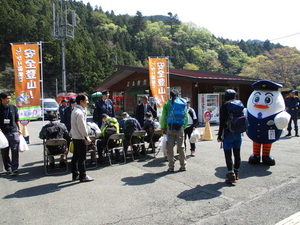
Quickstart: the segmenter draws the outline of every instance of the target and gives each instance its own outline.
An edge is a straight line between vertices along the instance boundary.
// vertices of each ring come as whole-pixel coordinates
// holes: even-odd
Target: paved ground
[[[216,140],[217,126],[211,127],[214,140],[197,142],[197,157],[188,157],[187,172],[166,173],[167,166],[161,153],[157,158],[148,157],[134,162],[130,161],[125,165],[111,167],[106,164],[88,172],[89,175],[95,178],[95,182],[87,183],[72,182],[70,173],[59,175],[46,176],[44,172],[42,148],[41,142],[37,137],[38,133],[41,128],[41,121],[30,122],[28,128],[31,142],[29,151],[20,154],[20,175],[16,177],[7,176],[3,172],[0,176],[0,224],[145,224],[198,224],[235,224],[248,224],[273,225],[300,211],[299,148],[300,138],[294,137],[288,138],[284,137],[274,144],[271,152],[276,160],[276,165],[271,167],[263,165],[251,165],[247,163],[248,158],[252,152],[252,142],[245,136],[242,147],[242,162],[239,182],[234,186],[229,186],[224,183],[224,176],[226,172],[224,156],[219,144]],[[176,161],[176,170],[180,164]],[[202,126],[199,130],[205,130]]]

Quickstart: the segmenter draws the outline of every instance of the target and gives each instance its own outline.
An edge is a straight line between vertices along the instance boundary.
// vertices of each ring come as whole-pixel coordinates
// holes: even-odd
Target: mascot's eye
[[[273,98],[270,96],[266,96],[265,98],[265,102],[267,105],[271,105],[273,101]]]
[[[252,99],[253,103],[253,104],[257,104],[259,102],[260,98],[260,96],[254,96],[253,101]]]

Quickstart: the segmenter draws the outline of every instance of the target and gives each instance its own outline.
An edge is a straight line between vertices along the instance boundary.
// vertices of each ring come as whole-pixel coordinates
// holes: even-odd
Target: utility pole
[[[65,55],[65,42],[68,38],[74,40],[74,32],[76,24],[76,14],[74,10],[71,11],[72,21],[71,25],[68,22],[68,11],[67,6],[63,7],[63,0],[61,0],[60,11],[56,15],[55,4],[54,2],[53,4],[53,37],[56,39],[61,40],[62,56],[62,92],[67,92],[66,83],[66,76]]]

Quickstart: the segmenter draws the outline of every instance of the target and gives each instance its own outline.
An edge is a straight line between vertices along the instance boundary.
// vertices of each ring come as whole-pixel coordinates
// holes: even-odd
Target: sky
[[[168,12],[172,12],[173,15],[177,14],[180,21],[184,23],[191,22],[195,24],[199,27],[204,27],[217,37],[222,37],[226,39],[237,40],[244,40],[244,41],[257,39],[262,41],[269,40],[273,43],[279,43],[285,46],[295,47],[300,50],[300,0],[206,0],[183,0],[179,1],[161,0],[151,0],[147,1],[141,0],[81,0],[85,4],[90,3],[92,7],[101,6],[104,12],[113,10],[116,15],[123,14],[127,14],[132,16],[136,15],[137,10],[141,12],[143,16],[160,15],[168,16]]]

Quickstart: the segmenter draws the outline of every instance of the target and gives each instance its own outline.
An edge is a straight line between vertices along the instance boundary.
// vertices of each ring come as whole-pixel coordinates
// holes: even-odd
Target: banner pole
[[[44,125],[44,103],[43,105],[44,99],[44,90],[43,81],[44,77],[43,76],[43,61],[42,56],[43,58],[42,51],[42,41],[39,42],[40,48],[40,70],[41,76],[40,74],[41,80],[40,79],[41,91],[41,95],[40,93],[41,99],[41,103],[42,109],[41,113],[42,121],[42,125]]]
[[[169,67],[169,57],[168,56],[166,57],[167,63],[167,67],[168,81],[167,90],[168,88],[168,99],[166,100],[170,99],[170,82]]]

